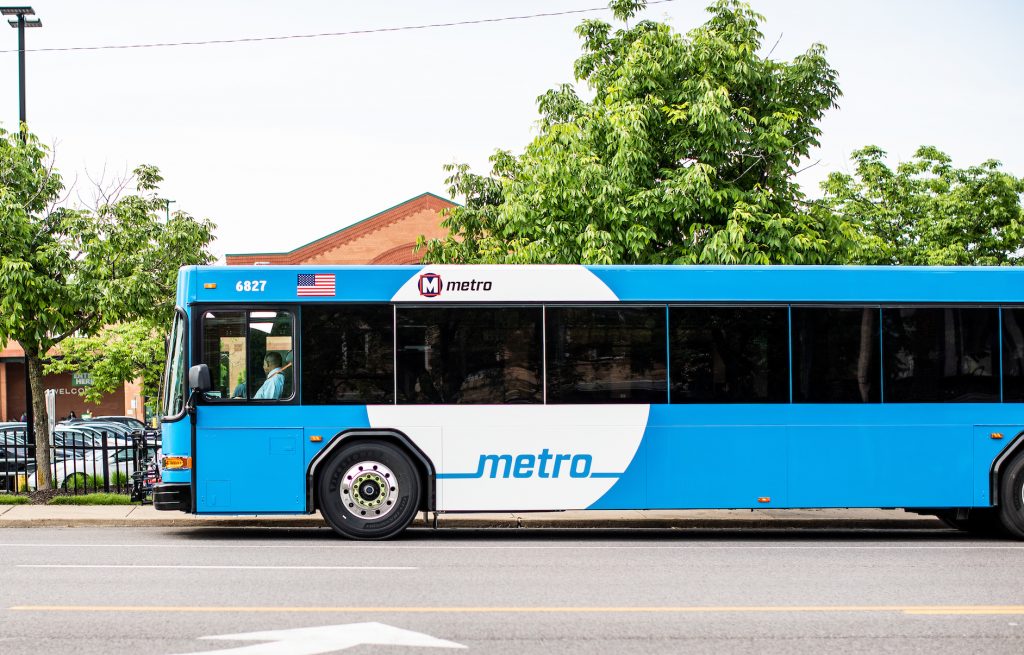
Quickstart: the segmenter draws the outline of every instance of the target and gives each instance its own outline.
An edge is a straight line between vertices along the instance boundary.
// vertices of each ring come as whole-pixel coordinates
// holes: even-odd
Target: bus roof
[[[1024,303],[1024,267],[782,266],[577,266],[573,265],[495,266],[420,265],[406,266],[188,266],[179,271],[177,302],[181,306],[199,302],[235,303],[358,302],[626,302],[904,303]]]

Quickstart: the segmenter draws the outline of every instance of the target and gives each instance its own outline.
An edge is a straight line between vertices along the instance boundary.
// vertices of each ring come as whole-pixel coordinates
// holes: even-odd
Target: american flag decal
[[[299,297],[322,296],[331,297],[335,296],[335,274],[298,274],[297,287],[297,294]]]

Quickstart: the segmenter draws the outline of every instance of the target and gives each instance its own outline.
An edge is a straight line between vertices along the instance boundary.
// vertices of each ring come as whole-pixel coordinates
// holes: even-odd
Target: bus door
[[[304,511],[305,493],[301,427],[296,386],[295,313],[293,308],[262,308],[206,308],[198,313],[197,360],[209,367],[213,389],[198,403],[195,461],[197,513],[263,513]]]

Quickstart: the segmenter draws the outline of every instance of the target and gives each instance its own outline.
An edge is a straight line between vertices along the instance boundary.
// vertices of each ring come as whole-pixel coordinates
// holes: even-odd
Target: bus
[[[712,266],[420,266],[189,266],[180,270],[164,387],[162,481],[153,491],[155,508],[199,514],[320,514],[340,536],[381,540],[401,533],[419,513],[613,509],[900,508],[937,516],[958,529],[1024,534],[1024,267]]]

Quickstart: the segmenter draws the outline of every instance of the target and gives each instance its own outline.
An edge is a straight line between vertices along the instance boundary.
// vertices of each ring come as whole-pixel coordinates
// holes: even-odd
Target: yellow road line
[[[342,607],[178,606],[91,606],[53,605],[24,605],[9,607],[11,611],[62,612],[140,612],[163,613],[306,613],[373,614],[387,613],[408,614],[443,613],[448,614],[496,614],[503,613],[542,614],[546,613],[561,614],[575,613],[586,614],[674,613],[679,614],[730,613],[848,613],[893,612],[911,615],[1024,615],[1024,605],[906,606],[899,605],[887,606],[651,606],[643,607],[398,607]]]

